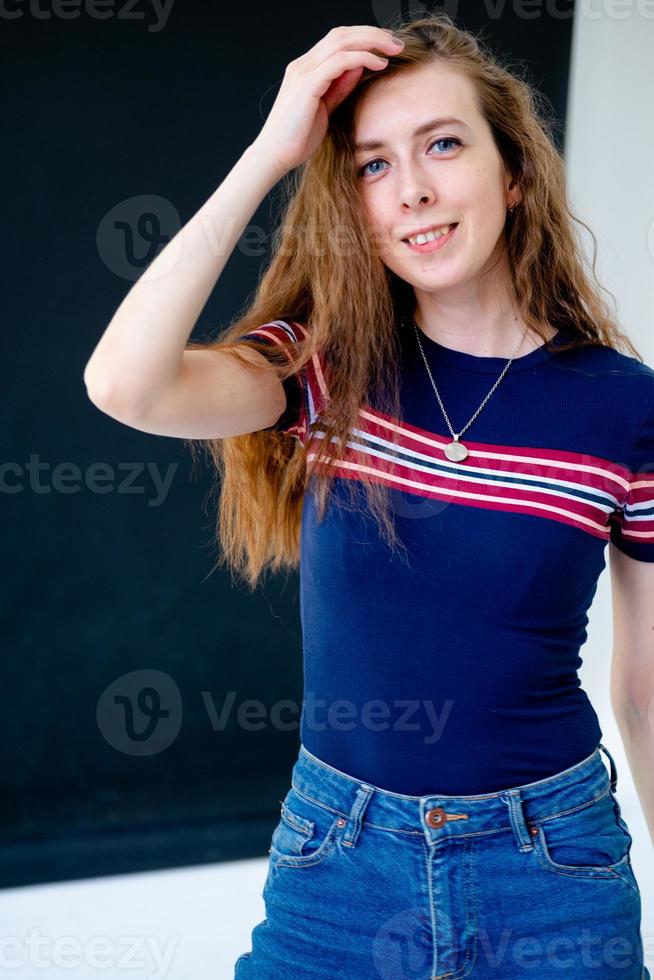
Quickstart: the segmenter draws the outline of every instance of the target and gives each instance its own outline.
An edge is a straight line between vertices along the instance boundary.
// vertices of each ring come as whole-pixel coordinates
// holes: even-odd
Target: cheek
[[[376,240],[383,236],[386,222],[384,209],[379,199],[370,193],[361,193],[361,204],[365,229],[368,236],[371,240]]]
[[[482,174],[478,178],[478,183],[470,188],[467,196],[468,204],[462,204],[464,217],[467,209],[470,216],[470,225],[476,235],[482,238],[496,238],[501,231],[505,220],[505,212],[501,190],[490,180]]]
[[[374,230],[378,231],[387,227],[390,219],[390,214],[389,201],[386,200],[386,196],[379,190],[375,193],[375,188],[370,188],[363,198],[364,217],[367,222]]]
[[[470,189],[471,198],[474,198],[476,210],[482,219],[485,225],[494,228],[498,222],[503,223],[506,199],[499,174],[482,171],[475,175],[476,179],[474,184]]]
[[[395,226],[388,211],[378,206],[368,210],[365,217],[367,235],[373,249],[380,255],[386,255],[394,250]]]
[[[370,228],[368,234],[372,249],[379,256],[383,258],[391,255],[393,251],[393,242],[391,232],[382,224],[378,224]]]

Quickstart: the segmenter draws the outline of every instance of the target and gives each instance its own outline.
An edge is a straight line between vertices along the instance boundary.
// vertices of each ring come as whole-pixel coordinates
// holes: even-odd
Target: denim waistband
[[[494,792],[474,795],[442,795],[410,796],[383,789],[339,770],[313,755],[302,743],[292,771],[292,789],[311,800],[342,816],[347,824],[346,842],[353,846],[364,823],[374,824],[378,828],[425,835],[434,840],[443,836],[468,836],[512,828],[522,850],[532,849],[533,824],[582,807],[609,793],[619,814],[619,805],[616,798],[617,770],[613,757],[601,742],[591,755],[572,766],[547,778]],[[600,750],[606,754],[610,765],[610,774],[601,758]]]

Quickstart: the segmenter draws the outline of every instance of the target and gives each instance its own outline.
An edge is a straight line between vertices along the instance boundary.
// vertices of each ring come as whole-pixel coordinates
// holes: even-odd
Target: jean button
[[[445,810],[441,807],[437,807],[426,811],[426,821],[430,827],[439,828],[445,823],[447,818]]]

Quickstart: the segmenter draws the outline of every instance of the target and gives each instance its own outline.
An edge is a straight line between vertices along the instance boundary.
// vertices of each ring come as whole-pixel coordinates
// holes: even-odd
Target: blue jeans
[[[643,961],[640,891],[630,862],[631,836],[616,797],[617,771],[613,757],[601,743],[588,758],[548,778],[492,793],[468,796],[410,796],[387,791],[333,768],[300,746],[279,820],[272,836],[267,876],[262,893],[267,917],[252,930],[252,948],[235,961],[235,980],[453,980],[460,978],[549,978],[651,980]],[[610,777],[600,754],[600,748],[610,760]]]

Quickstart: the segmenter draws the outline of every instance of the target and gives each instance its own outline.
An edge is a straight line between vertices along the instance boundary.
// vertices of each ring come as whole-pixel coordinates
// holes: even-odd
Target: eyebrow
[[[423,135],[430,130],[439,128],[445,125],[458,125],[467,129],[469,128],[464,121],[454,117],[440,117],[428,121],[417,128],[413,133],[413,137]],[[376,150],[384,148],[386,144],[382,141],[374,140],[367,140],[369,141],[355,142],[354,147],[354,152],[366,150]]]

